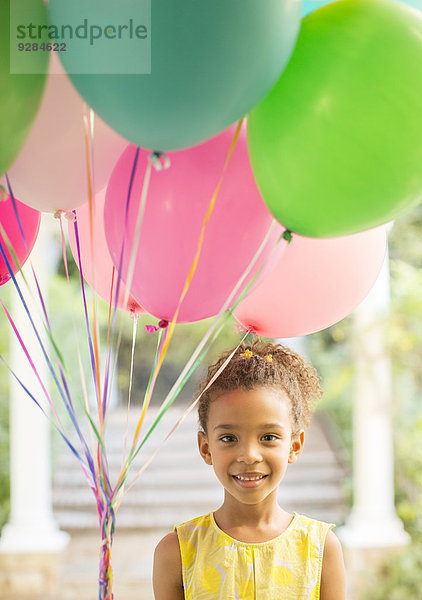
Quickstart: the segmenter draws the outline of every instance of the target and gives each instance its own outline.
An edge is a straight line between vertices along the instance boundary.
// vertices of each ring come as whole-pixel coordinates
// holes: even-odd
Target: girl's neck
[[[237,540],[252,543],[256,543],[270,540],[279,535],[289,526],[293,516],[281,508],[277,503],[275,494],[273,498],[266,498],[267,502],[262,502],[256,505],[250,504],[241,504],[231,497],[226,495],[223,504],[214,514],[217,525],[230,536]]]

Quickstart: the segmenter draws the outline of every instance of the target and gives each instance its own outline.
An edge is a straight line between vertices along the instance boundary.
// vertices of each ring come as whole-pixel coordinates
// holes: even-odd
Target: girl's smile
[[[246,473],[242,473],[232,476],[233,478],[241,487],[250,488],[258,487],[268,475],[260,473],[252,472],[248,472]]]

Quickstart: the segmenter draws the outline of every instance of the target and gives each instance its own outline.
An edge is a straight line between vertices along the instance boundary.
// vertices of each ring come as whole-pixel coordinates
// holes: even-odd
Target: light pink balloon
[[[83,101],[74,89],[53,52],[51,69],[41,107],[30,133],[18,157],[8,171],[14,195],[27,205],[42,211],[52,212],[72,209],[88,201],[88,186],[86,158]],[[115,132],[96,115],[94,121],[94,164],[95,186],[98,191],[106,185],[114,165],[128,142]]]
[[[378,275],[384,260],[386,249],[386,230],[382,227],[345,237],[322,239],[307,238],[294,234],[291,242],[275,268],[257,288],[246,298],[242,301],[234,312],[235,317],[248,328],[252,328],[259,335],[272,338],[288,338],[312,333],[330,326],[342,319],[352,311],[368,294]]]
[[[104,229],[104,215],[105,189],[96,194],[93,221],[93,254],[91,248],[91,233],[89,203],[85,204],[76,210],[79,243],[83,276],[87,282],[106,302],[110,302],[114,305],[118,279],[117,269],[115,269],[107,246]],[[119,287],[118,308],[137,314],[144,311],[130,294],[126,305],[124,304],[125,286],[121,280]],[[74,223],[69,221],[68,229],[69,241],[74,259],[79,269],[79,264]],[[113,268],[115,272],[113,281]]]
[[[0,194],[0,244],[14,275],[18,272],[19,268],[14,259],[12,254],[9,250],[9,243],[21,266],[24,264],[31,252],[38,234],[40,223],[41,213],[15,200],[19,220],[16,215],[10,195],[3,200]],[[0,285],[2,285],[11,279],[11,275],[1,252],[0,253]],[[3,235],[3,231],[7,238]]]
[[[202,225],[211,199],[223,170],[235,129],[231,128],[199,146],[170,154],[171,165],[169,169],[152,173],[142,224],[134,274],[130,291],[146,311],[161,319],[172,320],[195,255]],[[258,249],[272,223],[272,217],[259,195],[249,163],[244,129],[238,139],[212,214],[205,231],[204,241],[196,271],[178,317],[178,322],[189,322],[203,319],[218,313]],[[149,153],[143,149],[140,153],[131,198],[127,230],[125,228],[125,210],[127,194],[136,148],[130,145],[123,154],[112,174],[107,190],[105,209],[105,231],[113,262],[118,266],[123,236],[125,240],[125,257],[122,271],[124,280],[127,275],[140,196]],[[264,263],[282,229],[277,223],[271,239],[253,271]],[[285,245],[281,242],[268,265],[267,269],[274,265]]]

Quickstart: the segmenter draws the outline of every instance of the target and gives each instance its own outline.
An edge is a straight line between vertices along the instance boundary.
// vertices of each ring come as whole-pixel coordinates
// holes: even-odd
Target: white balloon
[[[70,210],[88,201],[88,185],[86,147],[86,137],[84,123],[84,102],[73,87],[69,79],[64,72],[57,57],[53,53],[46,90],[41,107],[30,133],[19,155],[8,172],[14,196],[25,204],[42,211],[53,212],[57,210]],[[94,183],[94,192],[103,188],[106,184],[113,168],[128,142],[101,120],[98,116],[94,115],[93,141]],[[89,106],[85,115],[89,115]]]

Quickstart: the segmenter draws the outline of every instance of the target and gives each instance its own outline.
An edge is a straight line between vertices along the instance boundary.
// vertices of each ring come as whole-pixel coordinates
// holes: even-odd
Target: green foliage
[[[396,500],[398,513],[414,539],[422,537],[422,446],[420,442],[422,435],[422,323],[421,315],[422,297],[422,272],[411,265],[397,259],[392,262],[393,295],[392,300],[392,317],[390,331],[390,344],[394,368],[395,427],[396,479]]]
[[[351,329],[351,318],[347,317],[332,327],[312,335],[308,336],[309,352],[313,363],[321,376],[324,393],[322,400],[317,409],[325,414],[329,420],[339,440],[339,444],[344,452],[344,459],[347,465],[351,467],[352,453],[352,421],[353,399],[353,366],[351,360],[351,354],[350,339],[352,334]]]
[[[392,296],[389,335],[390,349],[394,372],[394,423],[396,470],[396,507],[413,539],[422,542],[422,446],[420,442],[422,438],[422,320],[421,316],[422,298],[422,273],[420,269],[422,262],[422,205],[396,223],[390,236]]]
[[[420,268],[422,264],[422,204],[421,204],[394,222],[393,228],[389,236],[389,245],[390,257],[393,261],[397,259],[405,262],[411,266],[416,268]]]
[[[375,575],[375,579],[370,587],[364,594],[362,600],[420,600],[421,596],[422,582],[422,544],[419,542],[415,542],[400,552],[394,553],[390,557],[380,568]]]
[[[396,502],[397,512],[414,540],[419,541],[422,545],[422,446],[421,442],[422,436],[422,414],[412,423],[403,418],[399,421],[400,426],[396,435]]]

